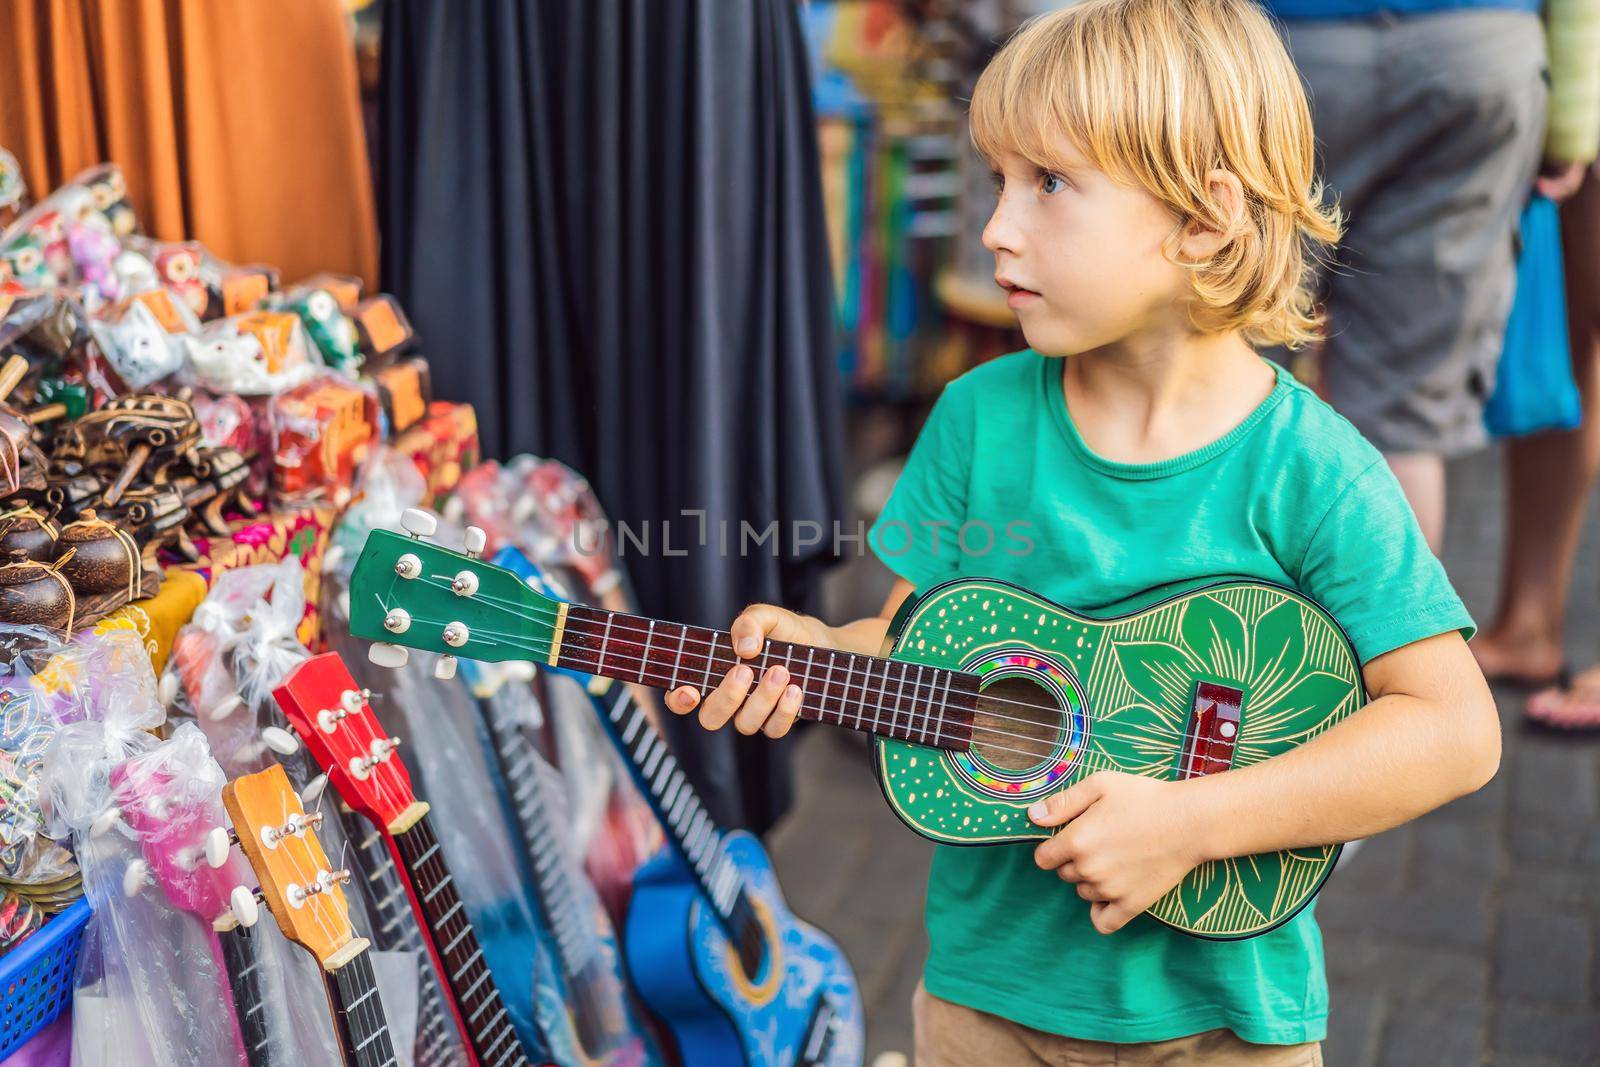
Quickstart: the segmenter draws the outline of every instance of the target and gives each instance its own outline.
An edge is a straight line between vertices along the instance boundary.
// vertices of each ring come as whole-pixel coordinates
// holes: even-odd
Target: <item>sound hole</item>
[[[1052,693],[1028,677],[1014,675],[998,679],[985,686],[978,697],[974,720],[972,751],[993,766],[1009,772],[1020,772],[1029,770],[1050,760],[1066,727],[1065,715]]]

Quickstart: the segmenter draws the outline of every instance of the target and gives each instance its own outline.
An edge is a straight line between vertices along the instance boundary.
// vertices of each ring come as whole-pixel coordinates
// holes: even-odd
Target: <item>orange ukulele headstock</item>
[[[329,972],[336,969],[366,947],[366,941],[354,937],[342,884],[350,878],[349,872],[335,870],[314,833],[321,814],[306,814],[281,765],[273,765],[266,770],[236,779],[224,786],[223,799],[242,849],[256,873],[266,905],[286,937],[310,951]]]

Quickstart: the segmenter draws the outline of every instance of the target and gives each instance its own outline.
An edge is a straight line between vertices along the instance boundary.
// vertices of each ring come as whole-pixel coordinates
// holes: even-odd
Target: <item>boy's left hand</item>
[[[1041,869],[1053,870],[1065,881],[1077,884],[1079,896],[1091,902],[1091,920],[1102,934],[1113,933],[1161,897],[1202,861],[1181,800],[1183,783],[1110,771],[1095,773],[1063,791],[1038,801],[1028,811],[1039,827],[1065,827],[1037,847],[1034,858]]]

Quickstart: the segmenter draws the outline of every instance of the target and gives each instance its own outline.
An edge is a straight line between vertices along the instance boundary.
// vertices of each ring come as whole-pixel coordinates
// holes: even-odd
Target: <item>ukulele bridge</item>
[[[1239,733],[1244,695],[1240,688],[1227,684],[1202,680],[1196,684],[1180,757],[1178,778],[1186,780],[1228,770],[1233,764]]]

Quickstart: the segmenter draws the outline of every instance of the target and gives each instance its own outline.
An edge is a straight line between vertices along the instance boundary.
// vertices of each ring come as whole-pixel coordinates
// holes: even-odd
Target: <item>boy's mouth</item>
[[[996,276],[996,281],[1007,294],[1007,305],[1014,309],[1024,306],[1039,298],[1040,294],[1036,291],[1021,286],[1002,276]]]

